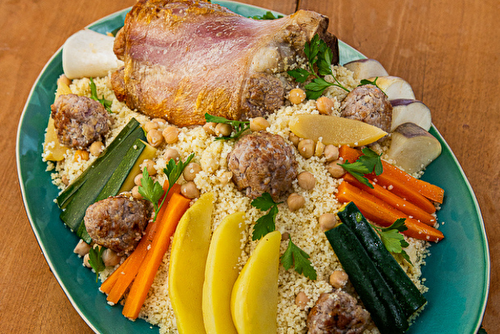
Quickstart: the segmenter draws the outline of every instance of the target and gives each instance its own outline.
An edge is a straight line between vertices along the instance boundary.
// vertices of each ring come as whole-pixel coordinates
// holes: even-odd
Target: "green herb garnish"
[[[362,79],[359,84],[358,87],[360,86],[367,85],[373,85],[380,89],[387,97],[387,94],[378,86],[376,82],[378,79],[378,77],[377,77],[372,81],[371,81],[367,79]]]
[[[102,255],[104,251],[107,248],[101,247],[91,247],[89,251],[89,263],[96,273],[96,282],[98,282],[99,273],[104,270],[106,266],[105,265],[103,260],[102,259]]]
[[[368,148],[363,148],[362,151],[365,155],[362,155],[353,163],[346,162],[342,164],[337,164],[343,167],[346,171],[356,178],[357,180],[373,189],[373,186],[365,176],[365,175],[373,172],[377,175],[379,175],[383,172],[383,168],[381,160],[381,154],[377,155],[375,152]]]
[[[319,98],[327,87],[334,86],[338,87],[348,92],[351,92],[341,84],[333,74],[331,67],[333,56],[333,52],[324,41],[320,39],[318,34],[316,34],[311,41],[305,43],[304,52],[308,60],[308,70],[301,68],[288,71],[289,75],[295,78],[297,82],[303,83],[311,76],[315,77],[311,82],[305,85],[307,99],[315,99]],[[335,83],[327,82],[323,77],[331,74],[335,81]],[[316,72],[315,64],[317,68]]]
[[[283,265],[285,269],[289,269],[293,266],[295,271],[300,274],[302,274],[309,279],[316,280],[317,274],[309,259],[310,257],[308,254],[293,243],[291,237],[289,240],[288,246],[284,254],[280,257],[280,261]]]
[[[388,251],[392,253],[401,254],[405,260],[413,266],[407,253],[402,249],[409,246],[404,237],[400,232],[408,230],[407,225],[406,227],[405,222],[406,218],[399,218],[390,226],[385,228],[379,227],[375,225],[370,224],[379,235],[384,245]]]
[[[261,217],[257,220],[253,230],[252,240],[257,240],[261,238],[266,235],[266,234],[275,230],[275,222],[278,211],[278,203],[274,202],[270,194],[266,192],[252,201],[251,204],[254,207],[262,211],[266,211],[269,210],[268,213]]]
[[[96,101],[102,104],[106,110],[110,113],[112,113],[111,109],[112,101],[110,101],[103,98],[105,97],[99,98],[97,95],[97,91],[96,86],[94,82],[92,77],[90,77],[90,81],[89,84],[91,91],[91,98]]]
[[[281,15],[274,16],[274,15],[271,11],[267,11],[264,15],[260,16],[254,16],[250,17],[253,19],[260,20],[272,20],[282,18],[284,17]]]
[[[214,116],[207,113],[205,113],[205,120],[208,122],[217,123],[228,124],[232,126],[234,130],[230,136],[223,136],[214,138],[217,140],[227,140],[239,138],[242,135],[247,131],[250,130],[250,121],[243,121],[229,120],[223,117],[218,116]]]

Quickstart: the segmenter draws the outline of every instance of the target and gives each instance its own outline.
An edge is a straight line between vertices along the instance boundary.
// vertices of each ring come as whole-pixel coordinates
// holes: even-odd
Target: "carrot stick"
[[[432,215],[421,209],[410,202],[407,201],[398,196],[374,182],[369,182],[373,185],[373,189],[358,181],[355,177],[350,174],[345,174],[344,180],[364,191],[380,199],[405,214],[404,218],[413,218],[426,224],[432,227],[436,222],[436,218]]]
[[[349,183],[344,181],[340,185],[336,196],[339,201],[344,203],[353,201],[366,218],[385,227],[392,225],[399,217],[400,219],[402,213],[376,197],[369,194]],[[417,239],[437,242],[444,238],[444,235],[439,230],[411,218],[406,218],[405,225],[409,229],[401,233]]]
[[[133,283],[123,309],[122,314],[129,319],[135,320],[138,316],[141,308],[147,296],[149,289],[152,284],[157,271],[165,254],[168,249],[171,238],[180,219],[189,206],[190,200],[174,192],[169,202],[162,220],[158,223],[157,232],[151,245],[151,249],[147,253],[146,257],[140,267],[137,275]]]
[[[419,188],[412,187],[418,181],[425,182],[415,178],[401,170],[401,173],[393,171],[400,169],[384,161],[382,161],[383,168],[383,172],[380,176],[373,173],[365,175],[366,177],[388,188],[392,192],[419,207],[428,213],[434,213],[436,210],[433,204],[425,197],[420,193]],[[355,162],[356,160],[362,153],[357,150],[344,145],[339,148],[339,156],[342,157],[344,161],[348,161],[351,163]],[[404,173],[408,177],[403,178]],[[408,179],[412,179],[413,181],[408,181]]]

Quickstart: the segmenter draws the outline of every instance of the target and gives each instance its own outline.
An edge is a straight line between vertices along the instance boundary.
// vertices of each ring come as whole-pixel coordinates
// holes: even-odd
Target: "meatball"
[[[315,305],[311,310],[307,318],[308,334],[353,334],[362,333],[366,328],[370,316],[368,311],[358,305],[356,299],[342,290],[338,289],[330,293],[322,293]]]
[[[359,120],[372,125],[378,127],[387,132],[390,132],[392,120],[392,106],[386,95],[376,85],[363,85],[357,87],[350,92],[343,101],[341,105],[341,116],[347,118]]]
[[[234,149],[228,156],[228,164],[229,168],[233,173],[233,180],[240,191],[246,189],[246,196],[253,199],[267,192],[276,200],[290,189],[293,181],[297,176],[297,164],[292,147],[280,136],[269,133],[265,131],[259,131],[243,136],[235,145]]]
[[[85,149],[95,141],[102,141],[104,137],[110,130],[110,117],[101,103],[87,97],[73,94],[60,95],[51,107],[51,113],[57,133],[59,141],[65,146],[80,149]]]
[[[148,221],[149,210],[143,201],[135,201],[123,196],[114,196],[97,202],[88,207],[84,219],[85,225],[88,233],[95,243],[115,251],[119,256],[130,253],[134,250],[141,238]]]

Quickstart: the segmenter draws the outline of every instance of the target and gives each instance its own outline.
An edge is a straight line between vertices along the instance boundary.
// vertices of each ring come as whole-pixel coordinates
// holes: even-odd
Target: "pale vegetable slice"
[[[107,75],[109,71],[114,71],[124,64],[117,58],[113,51],[114,37],[101,34],[91,30],[85,29],[77,32],[68,38],[63,46],[62,58],[64,74],[70,79],[88,77],[102,77]]]
[[[355,78],[359,80],[366,79],[373,77],[377,77],[388,76],[388,73],[382,65],[377,60],[373,59],[357,59],[359,60],[354,60],[345,64],[343,66],[352,71]]]
[[[396,128],[396,129],[392,134],[392,140],[390,148],[387,155],[394,163],[408,173],[414,173],[422,170],[441,154],[442,149],[439,141],[427,131],[413,123],[404,123]]]
[[[213,193],[205,193],[188,209],[181,219],[174,235],[171,252],[168,280],[169,288],[169,294],[179,333],[205,333],[202,310],[202,293],[206,261],[209,248],[214,197]]]
[[[234,285],[231,298],[231,311],[233,320],[239,334],[251,334],[255,333],[264,334],[266,333],[273,334],[277,333],[278,278],[281,235],[279,231],[275,231],[269,233],[260,240],[253,253],[243,268]]]
[[[319,115],[296,115],[291,118],[289,125],[292,132],[299,137],[310,139],[317,141],[322,137],[322,143],[326,145],[332,144],[336,146],[343,145],[348,145],[353,147],[358,146],[367,145],[374,142],[388,134],[379,128],[360,121],[335,116]]]
[[[389,101],[393,107],[392,116],[392,122],[391,131],[393,131],[400,125],[409,122],[413,123],[419,126],[427,131],[430,129],[432,123],[431,118],[431,114],[430,110],[423,102],[415,100],[407,99],[397,99]]]
[[[244,217],[244,212],[236,212],[236,213],[226,216],[213,234],[206,264],[205,275],[205,279],[203,287],[203,315],[206,332],[209,334],[225,333],[226,334],[237,333],[231,314],[231,294],[233,286],[239,274],[238,266],[238,262],[241,252],[241,242],[242,234],[245,230]]]
[[[383,77],[378,77],[376,81],[377,86],[386,94],[389,100],[400,99],[415,99],[415,96],[410,84],[403,79],[398,77],[392,76],[385,76]],[[367,80],[374,81],[377,77],[373,77]]]

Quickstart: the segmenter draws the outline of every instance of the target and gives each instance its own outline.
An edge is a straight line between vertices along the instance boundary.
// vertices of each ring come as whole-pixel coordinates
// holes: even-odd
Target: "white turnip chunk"
[[[118,60],[113,51],[114,37],[101,34],[91,30],[86,29],[77,32],[67,39],[63,47],[62,58],[64,74],[70,79],[86,77],[102,77],[107,75],[109,71],[114,71],[123,65],[122,61]]]
[[[403,79],[398,77],[392,76],[386,76],[382,77],[378,77],[376,83],[379,88],[387,95],[389,100],[402,99],[415,99],[415,96],[411,87],[410,84]],[[367,80],[373,81],[377,78],[373,77]]]
[[[391,132],[395,130],[398,126],[404,123],[410,122],[415,124],[428,131],[431,126],[431,113],[429,108],[425,104],[420,101],[408,99],[397,99],[395,100],[391,100],[390,102],[393,108],[392,113],[392,123]]]
[[[421,171],[440,155],[441,151],[441,145],[437,139],[424,129],[413,123],[405,123],[398,126],[392,134],[392,140],[390,148],[387,154],[389,159],[390,159],[398,166],[408,173],[413,173]]]
[[[359,80],[365,79],[373,77],[377,77],[388,76],[388,74],[384,67],[377,60],[373,59],[358,59],[344,64],[344,68],[345,67],[350,70],[354,73],[354,77]]]

